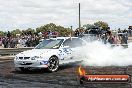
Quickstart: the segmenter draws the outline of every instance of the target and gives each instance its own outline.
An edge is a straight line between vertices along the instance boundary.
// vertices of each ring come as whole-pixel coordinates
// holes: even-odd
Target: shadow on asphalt
[[[38,74],[47,73],[51,73],[47,71],[49,70],[45,69],[30,69],[32,70],[21,72],[23,71],[18,70],[12,71],[12,73],[17,74]]]
[[[32,69],[28,71],[23,72],[19,70],[15,70],[10,73],[19,74],[40,74],[47,73],[51,73],[53,72],[49,72],[47,69],[43,68],[45,69]],[[69,64],[65,65],[61,65],[58,70],[57,72],[67,69],[74,68],[78,66],[78,64]]]

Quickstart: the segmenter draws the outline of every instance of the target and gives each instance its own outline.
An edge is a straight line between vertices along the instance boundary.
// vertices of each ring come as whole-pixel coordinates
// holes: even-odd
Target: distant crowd
[[[16,48],[20,47],[18,48],[22,47],[20,48],[25,47],[34,47],[39,44],[39,43],[41,40],[42,39],[49,38],[51,35],[53,37],[58,35],[58,33],[56,32],[52,32],[48,31],[43,33],[39,32],[41,33],[32,33],[30,32],[31,31],[27,32],[17,35],[15,36],[17,37],[13,37],[13,36],[8,30],[8,32],[5,36],[0,38],[1,44],[4,48]]]
[[[79,37],[84,37],[86,35],[90,35],[91,38],[89,39],[95,40],[99,40],[103,42],[105,44],[109,43],[112,44],[127,44],[128,36],[130,36],[131,38],[132,34],[132,29],[124,30],[119,30],[121,29],[115,30],[110,30],[109,28],[105,30],[103,29],[86,29],[88,30],[80,29],[81,30],[77,29],[74,31],[74,35],[72,36]],[[0,38],[1,45],[5,48],[11,48],[26,47],[34,47],[39,44],[40,40],[43,39],[48,38],[47,35],[51,35],[50,36],[52,35],[53,37],[58,35],[58,33],[56,32],[50,33],[52,32],[47,32],[44,34],[40,33],[36,34],[30,33],[32,32],[27,33],[23,33],[15,37],[12,37],[12,35],[8,30],[8,32],[5,36]]]
[[[1,42],[3,43],[1,43],[4,48],[11,48],[24,47],[32,47],[36,46],[39,42],[39,37],[35,34],[30,34],[26,33],[28,34],[23,34],[19,36],[15,37],[12,37],[12,34],[8,31],[7,35],[3,37],[2,36]]]
[[[100,29],[94,28],[96,29],[89,29],[85,30],[81,29],[82,30],[77,29],[75,30],[74,35],[74,36],[79,37],[84,37],[82,36],[86,37],[84,36],[89,35],[90,38],[91,36],[91,39],[95,40],[99,40],[103,42],[105,44],[109,43],[112,44],[127,44],[128,42],[127,43],[128,37],[128,36],[131,37],[132,35],[132,29],[125,30],[127,29],[121,30],[122,29],[114,30],[110,30],[109,28],[105,30],[104,29]]]

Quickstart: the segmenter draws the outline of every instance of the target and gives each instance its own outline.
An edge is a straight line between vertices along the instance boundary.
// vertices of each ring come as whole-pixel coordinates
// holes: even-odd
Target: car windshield
[[[63,39],[47,39],[45,40],[44,40],[39,44],[34,48],[36,49],[58,49],[62,43],[63,41]]]

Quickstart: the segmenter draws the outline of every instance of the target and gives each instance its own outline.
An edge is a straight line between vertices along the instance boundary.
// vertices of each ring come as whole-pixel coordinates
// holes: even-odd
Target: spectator
[[[79,31],[80,30],[76,29],[74,34],[76,38],[77,37],[79,36]]]
[[[83,29],[80,29],[79,32],[79,37],[83,37],[84,36],[84,32]]]
[[[132,35],[132,30],[130,28],[128,31],[130,38]]]
[[[9,39],[6,37],[7,38],[3,38],[2,43],[4,46],[4,48],[8,48],[9,43]]]
[[[108,35],[108,43],[113,44],[114,43],[114,39],[111,33],[109,34]]]
[[[26,43],[27,39],[26,41],[25,37],[22,37],[19,41],[20,47],[26,47]]]
[[[11,36],[11,34],[8,30],[7,37],[10,38]]]
[[[119,44],[119,39],[117,35],[116,35],[112,38],[114,38],[114,40],[113,44]]]

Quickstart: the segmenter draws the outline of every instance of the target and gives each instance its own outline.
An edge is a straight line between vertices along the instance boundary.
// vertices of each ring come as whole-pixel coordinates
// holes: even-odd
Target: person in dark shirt
[[[77,37],[79,36],[79,31],[80,30],[76,29],[74,34],[76,38]]]
[[[11,34],[8,30],[7,37],[10,38],[11,36]]]

